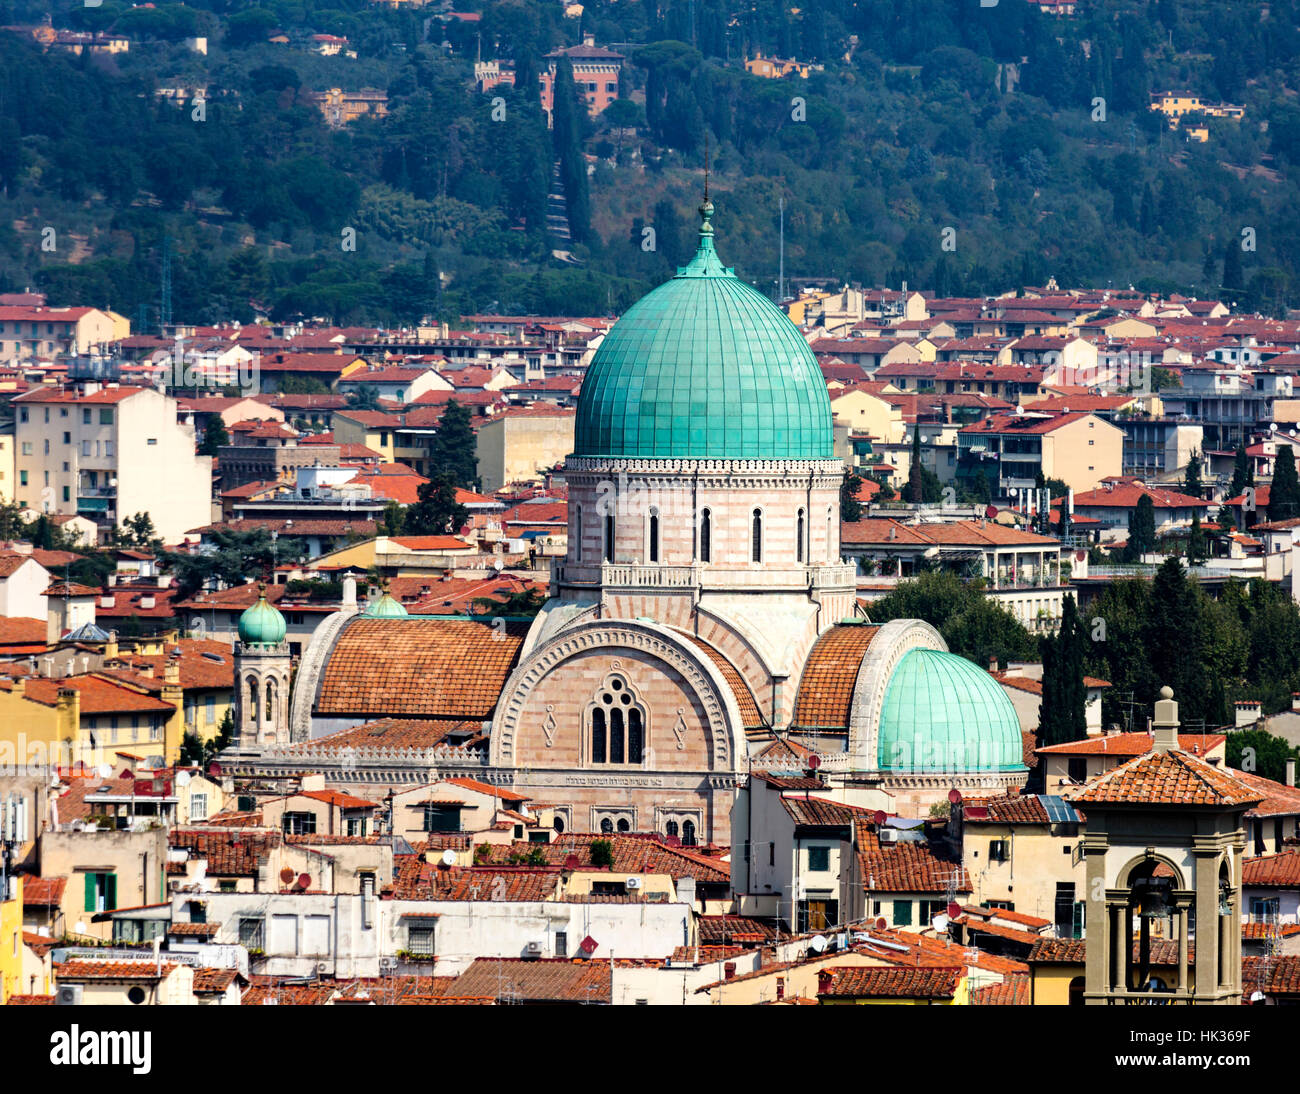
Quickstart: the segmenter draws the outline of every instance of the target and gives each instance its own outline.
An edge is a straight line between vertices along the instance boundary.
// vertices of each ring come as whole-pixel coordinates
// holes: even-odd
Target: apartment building
[[[88,382],[75,387],[33,391],[15,398],[15,500],[38,512],[79,515],[95,521],[102,531],[137,513],[148,512],[160,536],[167,542],[179,542],[187,530],[211,520],[212,459],[196,455],[194,427],[178,422],[177,401],[153,389]]]
[[[26,359],[64,354],[84,354],[103,349],[129,334],[129,321],[112,313],[86,307],[0,306],[0,359]]]

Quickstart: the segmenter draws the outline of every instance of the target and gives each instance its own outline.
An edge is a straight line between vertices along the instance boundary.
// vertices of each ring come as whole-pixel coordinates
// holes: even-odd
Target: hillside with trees
[[[788,275],[897,286],[903,280],[946,294],[980,294],[1047,280],[1224,296],[1239,307],[1275,311],[1300,302],[1300,0],[1259,4],[1228,0],[1079,0],[1075,16],[1055,18],[1020,0],[987,7],[944,0],[815,0],[796,9],[763,0],[738,13],[718,0],[594,1],[574,20],[558,5],[496,0],[468,5],[478,22],[378,7],[355,0],[248,3],[214,0],[140,8],[109,0],[96,7],[55,3],[54,26],[128,33],[131,51],[104,57],[42,50],[28,35],[0,31],[0,289],[40,288],[56,301],[111,306],[145,330],[156,327],[163,249],[171,248],[173,315],[204,323],[266,315],[391,324],[479,311],[597,314],[620,310],[689,255],[708,142],[721,251],[745,279],[775,291],[778,202],[784,193]],[[553,131],[541,111],[535,78],[549,51],[589,35],[627,56],[617,103],[589,119],[562,64]],[[1207,119],[1210,140],[1192,144],[1147,107],[1151,90],[1181,89],[1245,107],[1245,120]],[[331,129],[307,93],[331,87],[385,90],[389,114]],[[554,164],[570,193],[572,263],[556,258],[545,215]],[[823,66],[804,79],[767,80],[745,73],[741,61],[760,52]],[[472,66],[476,55],[514,64],[520,87],[475,91]],[[267,41],[277,30],[297,44],[316,32],[346,36],[355,59]],[[5,0],[0,24],[36,24],[49,5]],[[201,112],[156,94],[176,88],[207,88]],[[182,44],[194,34],[209,38],[206,57]]]

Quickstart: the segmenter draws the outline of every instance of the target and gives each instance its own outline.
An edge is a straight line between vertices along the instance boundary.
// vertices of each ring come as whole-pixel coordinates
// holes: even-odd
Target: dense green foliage
[[[1225,756],[1229,767],[1254,773],[1277,782],[1283,782],[1286,774],[1286,760],[1291,759],[1300,759],[1300,749],[1293,748],[1284,738],[1276,737],[1262,730],[1245,730],[1229,734],[1225,747]]]
[[[1161,686],[1170,685],[1179,704],[1184,725],[1216,727],[1233,723],[1232,703],[1239,699],[1260,700],[1265,714],[1290,708],[1291,691],[1300,690],[1300,611],[1287,592],[1265,581],[1229,582],[1216,600],[1188,579],[1178,559],[1166,560],[1152,581],[1133,579],[1113,582],[1089,605],[1083,628],[1090,640],[1084,666],[1090,674],[1107,679],[1113,685],[1104,698],[1104,721],[1141,729]]]
[[[901,583],[887,596],[868,605],[868,612],[873,624],[900,618],[923,619],[941,632],[951,651],[985,668],[994,657],[1003,665],[1012,660],[1032,660],[1037,652],[1035,641],[1021,623],[987,596],[978,584],[965,582],[952,573],[929,573]]]
[[[1064,599],[1061,624],[1056,634],[1040,639],[1040,650],[1043,669],[1038,738],[1039,745],[1048,745],[1080,740],[1087,734],[1086,707],[1087,693],[1084,681],[1084,660],[1088,642],[1073,596],[1068,594]]]
[[[1269,311],[1300,302],[1300,32],[1300,0],[1274,0],[1266,10],[1225,0],[1081,0],[1073,18],[1050,18],[1028,2],[983,6],[946,0],[815,0],[798,8],[762,0],[736,15],[719,0],[592,0],[579,20],[564,19],[562,6],[483,0],[480,23],[389,10],[357,0],[236,5],[216,0],[135,9],[115,0],[93,7],[57,2],[54,25],[131,34],[131,52],[103,58],[43,52],[29,39],[0,31],[0,288],[41,287],[56,301],[110,306],[148,328],[157,323],[163,238],[172,239],[172,313],[195,323],[270,314],[391,323],[484,310],[585,315],[623,309],[690,249],[706,139],[711,146],[721,248],[741,275],[770,291],[777,267],[777,199],[784,193],[787,274],[896,285],[903,279],[946,293],[974,294],[1032,283],[1132,282],[1146,289],[1218,294]],[[618,104],[592,120],[563,92],[548,131],[534,82],[547,53],[586,32],[627,54]],[[1245,105],[1245,121],[1209,119],[1210,142],[1190,145],[1147,108],[1149,91],[1169,87]],[[385,89],[390,115],[329,129],[307,92],[333,87]],[[577,268],[560,263],[546,228],[546,199],[555,163],[568,192]],[[824,64],[807,79],[761,80],[738,67],[757,52]],[[327,57],[265,40],[271,32],[346,34],[357,58]],[[515,63],[520,87],[474,91],[471,64],[478,52]],[[157,87],[208,87],[201,115],[155,96]],[[33,0],[3,0],[0,23],[33,23],[47,6]],[[192,33],[209,37],[206,58],[180,44]],[[656,228],[656,247],[643,250],[643,227]],[[954,228],[955,251],[940,247],[943,229]],[[339,245],[346,228],[356,229],[355,251]],[[1254,229],[1255,250],[1242,249],[1243,228]]]

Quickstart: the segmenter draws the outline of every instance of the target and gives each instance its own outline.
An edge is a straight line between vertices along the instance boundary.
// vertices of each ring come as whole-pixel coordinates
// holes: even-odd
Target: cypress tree
[[[914,429],[909,472],[909,491],[911,503],[920,504],[923,500],[923,484],[919,425]]]
[[[472,490],[477,485],[477,463],[475,438],[470,425],[470,414],[468,408],[451,399],[441,417],[437,432],[430,446],[431,466],[431,477],[441,474],[449,475],[455,486]]]
[[[1268,507],[1270,519],[1275,521],[1288,520],[1300,516],[1300,484],[1297,480],[1297,474],[1293,451],[1289,444],[1280,444],[1275,463]]]

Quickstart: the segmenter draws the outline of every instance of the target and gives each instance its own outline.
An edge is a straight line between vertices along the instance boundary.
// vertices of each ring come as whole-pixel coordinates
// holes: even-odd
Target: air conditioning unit
[[[380,969],[392,969],[397,967],[398,961],[396,957],[380,957],[378,964]]]
[[[625,889],[630,890],[640,889],[642,885],[642,880],[638,877],[629,877],[625,879]]]
[[[893,845],[899,843],[899,833],[897,829],[885,828],[879,831],[878,836],[879,842],[883,845]]]
[[[328,963],[324,962],[321,962],[316,965],[316,973],[318,976],[326,974],[328,971]]]
[[[61,985],[57,988],[55,1000],[56,1005],[82,1005],[83,985]]]
[[[542,956],[542,947],[541,943],[534,941],[526,944],[524,951],[524,956],[537,958]]]

